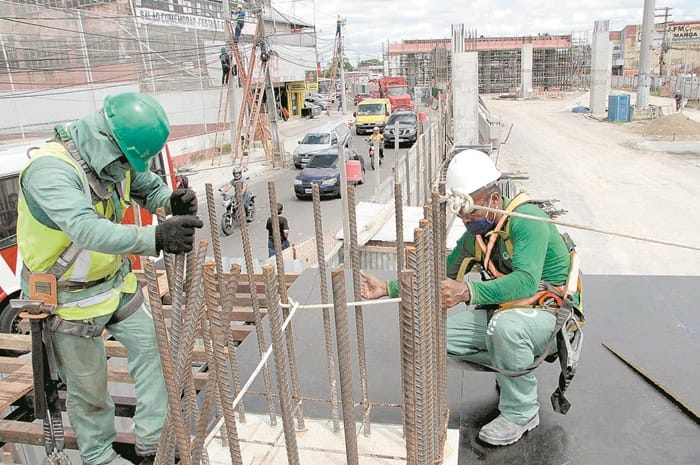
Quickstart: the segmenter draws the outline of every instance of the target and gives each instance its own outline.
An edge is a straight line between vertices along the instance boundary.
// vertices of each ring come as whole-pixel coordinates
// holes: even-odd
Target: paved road
[[[310,200],[298,200],[293,191],[293,181],[300,171],[292,166],[276,171],[268,171],[265,175],[256,177],[250,180],[249,187],[252,193],[256,195],[256,219],[248,225],[253,256],[262,259],[267,258],[267,232],[265,228],[267,218],[270,214],[267,181],[275,181],[278,201],[284,204],[284,214],[290,223],[290,243],[299,243],[314,236],[313,205]],[[369,201],[373,195],[378,178],[381,182],[391,175],[391,168],[396,157],[394,149],[386,149],[384,163],[378,170],[372,172],[367,155],[368,147],[365,141],[368,136],[358,136],[353,134],[353,147],[364,156],[366,165],[365,182],[356,188],[357,201]],[[323,217],[324,231],[336,231],[342,226],[342,205],[340,199],[323,199],[321,204]],[[240,229],[236,229],[230,237],[222,237],[222,255],[229,257],[244,257]],[[201,232],[200,237],[210,237],[208,223]],[[217,206],[217,218],[223,211],[222,205]],[[400,148],[400,152],[406,151],[407,147]],[[203,213],[206,205],[200,205]]]

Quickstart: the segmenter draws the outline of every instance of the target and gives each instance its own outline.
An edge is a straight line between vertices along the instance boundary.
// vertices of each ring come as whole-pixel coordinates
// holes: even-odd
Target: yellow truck
[[[383,132],[387,120],[392,111],[390,102],[388,98],[372,98],[363,100],[358,104],[357,109],[353,114],[355,118],[355,126],[356,134],[371,133],[375,126],[379,128]]]

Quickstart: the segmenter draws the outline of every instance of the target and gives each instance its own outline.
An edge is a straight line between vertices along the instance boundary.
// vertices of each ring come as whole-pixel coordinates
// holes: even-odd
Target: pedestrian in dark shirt
[[[283,206],[281,203],[277,203],[277,209],[279,217],[279,222],[281,245],[283,250],[290,246],[288,239],[289,231],[289,227],[287,219],[283,216],[281,214],[283,210]],[[275,255],[275,250],[273,236],[273,232],[272,217],[268,217],[266,225],[266,228],[268,232],[268,250],[269,254],[268,257],[271,257]]]
[[[227,51],[225,47],[221,47],[220,52],[220,56],[219,56],[222,68],[222,85],[228,84],[230,71],[230,56]]]
[[[676,92],[674,98],[675,99],[676,111],[680,111],[680,109],[682,101],[682,95],[680,92]]]

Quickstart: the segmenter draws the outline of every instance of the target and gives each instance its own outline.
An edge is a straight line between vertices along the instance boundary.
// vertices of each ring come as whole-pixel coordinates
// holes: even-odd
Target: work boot
[[[118,454],[114,454],[116,455],[111,459],[96,465],[134,465],[132,462],[124,458]],[[83,464],[86,465],[90,465],[88,464]]]
[[[539,415],[537,414],[525,424],[521,425],[511,422],[501,415],[489,423],[482,427],[478,435],[479,439],[488,444],[496,446],[507,445],[517,442],[524,434],[538,426],[539,422]]]

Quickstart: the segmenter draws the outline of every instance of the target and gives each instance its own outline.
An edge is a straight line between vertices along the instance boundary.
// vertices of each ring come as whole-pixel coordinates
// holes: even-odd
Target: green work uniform
[[[553,332],[556,320],[552,313],[538,308],[526,307],[499,311],[487,322],[487,310],[479,309],[462,311],[447,319],[447,347],[448,355],[456,358],[509,370],[521,370],[530,365],[537,356],[542,354]],[[570,262],[569,251],[557,228],[551,224],[515,217],[511,217],[508,229],[512,250],[511,256],[503,238],[499,236],[491,258],[496,264],[509,263],[512,271],[501,269],[505,276],[487,281],[467,283],[471,295],[470,305],[500,304],[532,297],[536,293],[539,283],[543,280],[557,286],[563,285],[567,279]],[[517,377],[510,377],[497,372],[496,376],[500,389],[499,410],[504,417],[513,423],[525,424],[538,412],[537,381],[533,373]],[[464,258],[477,256],[475,235],[465,232],[447,258],[446,269],[448,278],[455,279]],[[522,204],[514,210],[519,213],[546,218],[547,214],[533,204]],[[389,281],[387,285],[391,296],[398,296],[397,281]],[[504,209],[510,201],[504,197]]]
[[[69,321],[103,325],[138,292],[135,277],[119,258],[124,253],[156,256],[155,226],[120,225],[125,204],[116,185],[125,179],[130,166],[117,160],[124,156],[109,135],[109,129],[101,113],[96,113],[69,125],[68,130],[81,156],[94,171],[105,189],[114,193],[108,200],[93,201],[84,173],[59,144],[49,143],[39,149],[21,175],[21,193],[18,220],[18,244],[26,265],[31,272],[45,272],[60,254],[60,248],[71,242],[84,250],[64,276],[81,277],[95,285],[84,289],[59,292],[59,305],[56,314]],[[71,424],[75,428],[82,461],[86,464],[100,464],[113,459],[116,454],[111,445],[116,437],[114,422],[114,405],[107,388],[107,361],[102,337],[81,337],[56,331],[53,336],[59,373],[67,386],[67,411]],[[162,430],[167,410],[167,397],[150,309],[143,303],[134,313],[124,320],[106,326],[109,332],[126,347],[128,354],[128,370],[134,381],[137,400],[134,422],[137,449],[154,452]],[[130,171],[130,197],[151,212],[160,207],[169,207],[170,189],[152,172],[139,173]],[[29,289],[24,277],[21,284],[25,295]]]

